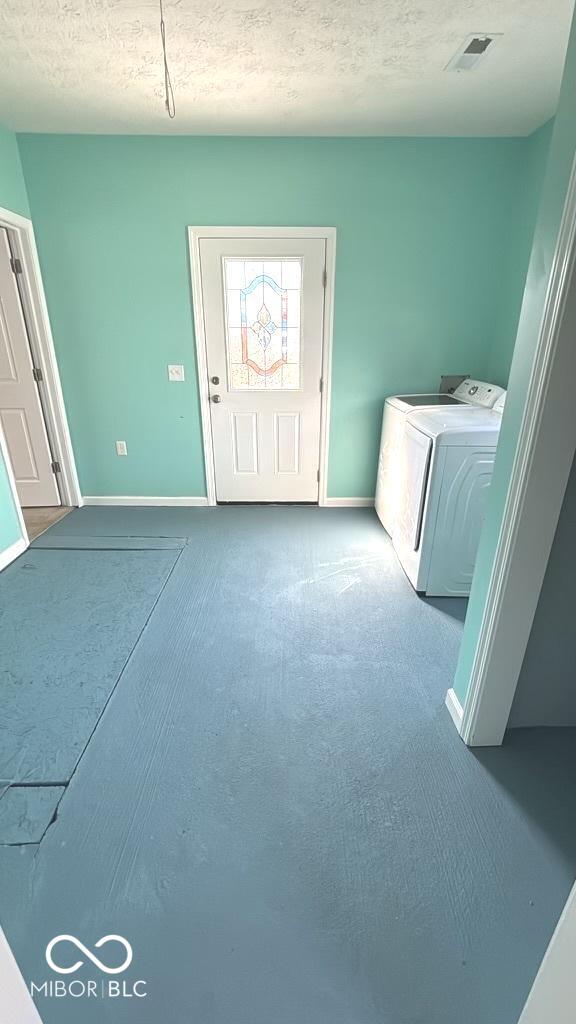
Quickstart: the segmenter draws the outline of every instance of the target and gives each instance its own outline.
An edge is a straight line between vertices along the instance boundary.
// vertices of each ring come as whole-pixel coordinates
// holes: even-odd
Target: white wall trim
[[[321,408],[319,471],[319,506],[326,506],[329,501],[327,493],[328,483],[329,446],[332,381],[332,361],[336,259],[336,228],[327,228],[324,236],[326,241],[326,285],[324,291],[324,311],[323,334],[322,363],[322,378],[323,384]]]
[[[29,547],[29,542],[24,538],[20,538],[9,547],[0,552],[0,572],[5,568],[25,551]]]
[[[32,222],[29,219],[0,207],[0,225],[8,230],[12,249],[22,264],[23,271],[19,282],[34,361],[42,371],[43,381],[39,384],[47,431],[53,456],[60,463],[59,487],[63,504],[81,506],[82,501],[54,346]]]
[[[129,496],[113,495],[111,496],[83,496],[83,503],[88,506],[108,506],[151,507],[160,506],[193,507],[202,506],[206,507],[209,503],[206,496]]]
[[[21,536],[28,542],[28,536],[22,510],[20,503],[8,448],[1,421],[0,422],[0,450],[6,470],[8,480],[17,514]]]
[[[20,502],[7,445],[1,422],[0,423],[0,451],[5,467],[8,481],[17,515],[21,537],[7,549],[0,553],[0,571],[23,552],[29,545],[29,540]]]
[[[518,1024],[574,1024],[574,1007],[576,1003],[576,976],[574,970],[574,950],[576,946],[576,885],[571,891],[538,972]]]
[[[374,498],[358,497],[327,497],[319,504],[329,507],[374,507]]]
[[[445,704],[458,731],[460,732],[462,723],[463,713],[463,708],[453,688],[450,688],[446,695]]]
[[[313,238],[324,239],[326,244],[326,286],[324,292],[323,343],[322,354],[322,375],[323,383],[321,409],[319,469],[319,505],[327,504],[328,457],[330,412],[335,273],[336,227],[284,227],[192,226],[188,228],[190,257],[195,341],[207,495],[207,503],[215,506],[217,502],[214,463],[214,448],[211,423],[204,310],[203,303],[199,243],[202,238]]]
[[[576,226],[576,163],[570,179],[552,267],[511,477],[466,697],[460,734],[468,745],[498,745],[502,742],[526,649],[576,447],[576,424],[571,384],[576,378],[576,347],[573,340],[576,327],[576,284],[574,277]]]
[[[204,465],[208,505],[217,505],[214,461],[214,453],[208,384],[208,375],[201,268],[199,244],[201,236],[206,237],[200,228],[188,227],[189,243],[195,342],[198,385],[202,430]],[[215,229],[205,229],[209,232]]]
[[[28,218],[13,211],[0,207],[0,224],[5,227],[24,230],[26,231],[31,225],[31,220]]]
[[[84,495],[82,500],[85,505],[115,505],[138,506],[207,506],[212,504],[206,496],[163,497],[147,496],[94,496]],[[331,497],[322,502],[325,507],[374,507],[374,499],[362,497],[345,497],[341,498]]]

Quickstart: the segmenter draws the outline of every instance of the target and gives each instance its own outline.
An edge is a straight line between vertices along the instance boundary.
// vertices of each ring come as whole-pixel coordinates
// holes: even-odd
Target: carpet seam
[[[128,654],[120,672],[92,729],[65,786],[65,790],[58,801],[51,819],[48,823],[38,843],[14,844],[9,845],[34,845],[38,847],[33,857],[35,857],[50,827],[54,824],[58,817],[61,802],[65,795],[69,786],[73,779],[103,716],[118,686],[131,658],[143,635],[162,595],[179,561],[185,548],[181,548],[149,612],[135,641]]]
[[[71,773],[69,782],[72,780],[105,711],[117,688],[130,660],[144,633],[162,595],[179,561],[184,549],[180,549],[177,557],[149,612],[135,641],[128,654],[114,685],[107,698],[85,744]]]

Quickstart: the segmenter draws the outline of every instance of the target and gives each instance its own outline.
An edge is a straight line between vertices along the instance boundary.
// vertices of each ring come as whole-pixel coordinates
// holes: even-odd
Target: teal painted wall
[[[187,224],[336,225],[338,232],[329,493],[334,496],[372,496],[383,400],[389,393],[437,388],[441,372],[467,372],[486,377],[494,344],[511,347],[516,324],[502,321],[507,289],[516,290],[510,306],[519,305],[523,281],[516,264],[527,259],[517,221],[524,213],[517,192],[527,166],[530,140],[336,139],[274,139],[57,136],[23,135],[19,140],[83,494],[97,495],[200,495],[205,493],[194,350],[186,229]],[[170,385],[165,377],[168,362],[186,364],[187,383]],[[114,440],[127,440],[129,458],[116,457]]]
[[[12,133],[0,125],[0,207],[27,216],[29,212],[28,202],[16,138]],[[9,485],[5,464],[0,450],[0,554],[21,537],[19,521]]]
[[[502,426],[486,518],[477,556],[477,564],[454,686],[460,701],[465,699],[501,523],[510,475],[518,438],[538,336],[549,278],[570,174],[576,150],[576,119],[574,115],[574,97],[576,93],[576,21],[570,36],[558,110],[555,118],[523,300],[509,383],[510,389]]]
[[[22,169],[18,143],[15,135],[0,124],[0,206],[13,212],[29,217],[30,213],[28,198]]]
[[[574,610],[573,592],[576,567],[576,543],[574,533],[576,518],[576,458],[572,466],[554,539],[510,715],[509,727],[533,727],[540,726],[557,727],[576,726],[576,687],[574,683],[574,666],[576,662],[576,634],[574,630]]]
[[[508,261],[505,277],[508,286],[503,290],[502,300],[497,319],[497,328],[488,368],[487,378],[503,387],[507,385],[512,360],[524,289],[538,211],[539,202],[554,123],[551,119],[527,140],[523,170],[518,180],[513,214],[510,220],[511,245],[508,250]]]

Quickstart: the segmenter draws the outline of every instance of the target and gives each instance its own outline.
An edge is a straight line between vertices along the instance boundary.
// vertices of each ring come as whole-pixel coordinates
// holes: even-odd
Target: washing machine
[[[498,441],[505,396],[503,392],[492,408],[462,404],[445,409],[425,409],[413,413],[406,418],[402,447],[398,456],[399,500],[392,538],[397,555],[410,581],[416,590],[430,596],[468,596],[470,589]]]
[[[384,409],[376,486],[375,507],[380,520],[391,537],[393,534],[399,496],[398,487],[398,455],[403,439],[406,418],[417,409],[443,409],[464,404],[479,405],[485,408],[491,407],[503,393],[503,389],[487,382],[466,378],[456,389],[453,394],[421,394],[392,396],[386,399]]]

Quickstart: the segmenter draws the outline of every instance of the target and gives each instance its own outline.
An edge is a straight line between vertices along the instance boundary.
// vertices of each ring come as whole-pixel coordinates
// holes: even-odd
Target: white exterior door
[[[217,501],[225,502],[318,502],[318,498],[326,241],[322,238],[237,237],[233,238],[199,238],[199,248]]]
[[[37,385],[33,373],[33,364],[15,275],[12,270],[10,248],[6,229],[0,227],[0,415],[21,506],[55,506],[61,503],[55,476],[52,470],[52,460]]]

